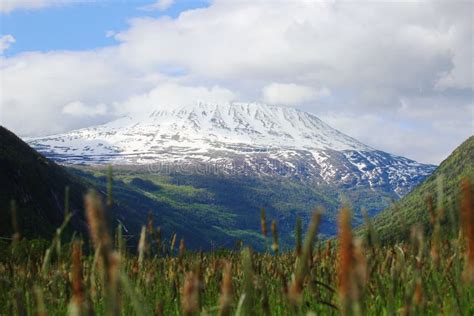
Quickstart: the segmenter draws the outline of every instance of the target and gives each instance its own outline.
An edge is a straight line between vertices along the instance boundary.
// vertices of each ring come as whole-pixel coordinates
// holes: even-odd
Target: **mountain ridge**
[[[459,225],[459,216],[456,212],[459,208],[459,203],[461,196],[460,186],[462,179],[467,178],[471,184],[471,193],[474,182],[474,136],[470,136],[451,153],[430,176],[412,191],[392,206],[382,211],[371,220],[374,229],[382,242],[387,243],[393,243],[410,238],[410,231],[413,225],[419,225],[426,233],[430,233],[434,229],[431,221],[429,208],[427,204],[427,199],[430,199],[433,203],[437,203],[437,207],[443,209],[444,215],[441,224],[446,233],[451,233],[448,227]],[[363,226],[358,233],[367,232]]]
[[[176,168],[187,165],[196,172],[196,166],[211,166],[223,173],[236,172],[242,175],[268,175],[290,177],[316,184],[326,183],[347,186],[366,186],[403,196],[434,170],[434,166],[421,164],[409,159],[374,149],[331,127],[312,114],[288,107],[272,106],[259,103],[233,103],[221,104],[203,103],[153,111],[148,115],[121,118],[105,124],[51,136],[29,139],[29,144],[48,157],[59,162],[86,164],[102,164],[106,163],[136,165],[164,164]]]

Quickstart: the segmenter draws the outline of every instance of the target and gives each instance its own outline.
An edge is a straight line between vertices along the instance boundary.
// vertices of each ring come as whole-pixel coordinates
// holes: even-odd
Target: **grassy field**
[[[296,216],[300,216],[304,222],[308,222],[311,216],[311,209],[316,205],[324,207],[325,213],[317,233],[333,237],[337,232],[337,214],[341,199],[347,200],[354,212],[354,223],[363,224],[363,218],[359,212],[363,206],[371,215],[390,205],[391,197],[378,191],[374,191],[363,187],[345,190],[327,185],[313,185],[283,178],[231,177],[207,175],[162,175],[150,173],[147,169],[128,167],[115,167],[113,171],[114,179],[114,200],[132,214],[136,210],[144,210],[141,222],[146,221],[146,213],[151,210],[155,219],[159,223],[164,234],[168,236],[177,233],[179,238],[185,238],[190,249],[209,250],[213,247],[233,247],[238,240],[242,239],[255,250],[264,250],[264,241],[258,233],[259,227],[259,209],[264,207],[269,217],[276,220],[281,234],[280,243],[282,248],[289,248],[294,246],[293,230]],[[104,192],[107,184],[107,168],[100,166],[88,167],[82,166],[68,169],[76,177],[88,182],[95,188]],[[128,220],[125,224],[129,230],[139,233],[140,227],[132,226]],[[141,212],[135,212],[138,218]],[[207,237],[202,239],[198,236]]]
[[[380,244],[369,221],[365,236],[355,239],[351,226],[351,211],[344,206],[339,213],[337,240],[317,241],[317,233],[322,214],[316,210],[303,237],[301,221],[297,221],[295,229],[296,248],[290,252],[279,252],[278,226],[267,219],[264,210],[261,215],[261,233],[268,242],[268,251],[255,253],[243,244],[231,249],[201,253],[186,251],[186,240],[176,240],[175,236],[165,242],[151,218],[143,228],[136,251],[127,250],[126,236],[119,226],[112,233],[107,226],[106,213],[110,200],[103,205],[98,194],[92,191],[85,197],[85,207],[90,230],[88,242],[74,238],[66,243],[60,236],[71,217],[69,213],[51,242],[23,240],[13,220],[15,232],[10,241],[5,241],[0,248],[0,315],[262,315],[474,315],[474,215],[471,183],[463,180],[458,213],[460,227],[440,227],[443,212],[439,209],[432,212],[433,233],[425,237],[422,228],[414,226],[408,239],[394,244]]]

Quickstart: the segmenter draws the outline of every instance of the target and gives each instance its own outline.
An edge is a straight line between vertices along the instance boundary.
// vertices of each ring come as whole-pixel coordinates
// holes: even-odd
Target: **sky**
[[[209,102],[254,101],[293,107],[313,113],[332,126],[372,147],[427,163],[438,164],[465,139],[474,134],[473,1],[390,1],[238,0],[135,0],[0,0],[0,124],[25,137],[43,136],[103,123],[124,115],[152,112],[156,107],[169,107],[198,101]]]

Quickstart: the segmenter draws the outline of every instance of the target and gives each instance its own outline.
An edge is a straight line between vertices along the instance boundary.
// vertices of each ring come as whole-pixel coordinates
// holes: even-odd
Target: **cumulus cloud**
[[[173,5],[174,1],[175,0],[159,0],[154,3],[141,7],[140,8],[140,9],[148,11],[159,10],[159,11],[163,11],[167,9]]]
[[[74,52],[26,53],[10,57],[0,57],[0,73],[1,79],[0,92],[0,123],[10,128],[21,135],[31,136],[61,132],[70,129],[89,125],[98,120],[92,117],[80,118],[65,114],[61,109],[69,103],[79,100],[83,103],[93,105],[102,103],[110,105],[118,101],[124,100],[133,94],[144,93],[159,84],[164,77],[157,75],[150,75],[134,74],[122,67],[110,56],[111,52],[107,49],[98,51]],[[28,120],[28,124],[23,123]]]
[[[0,39],[0,54],[1,54],[11,46],[11,44],[15,43],[15,39],[12,35],[8,34],[7,35],[1,36]]]
[[[71,115],[76,116],[94,116],[105,115],[107,112],[107,108],[105,104],[98,104],[94,106],[87,105],[79,101],[75,101],[65,105],[62,109],[62,113]]]
[[[130,19],[128,28],[117,33],[108,33],[118,41],[116,45],[89,51],[30,52],[8,57],[0,57],[1,81],[0,122],[22,135],[38,135],[68,130],[129,112],[147,112],[155,105],[188,102],[194,99],[262,101],[278,104],[294,105],[328,119],[339,128],[375,147],[425,161],[436,162],[456,143],[473,134],[472,101],[474,97],[472,62],[473,51],[472,4],[467,2],[421,1],[365,2],[363,6],[355,2],[291,1],[271,2],[214,0],[208,7],[184,11],[177,18],[163,17],[157,18],[145,17]],[[102,116],[76,116],[62,112],[65,106],[78,100],[86,105],[105,104],[109,112]],[[434,153],[431,158],[426,156],[427,149],[418,144],[431,144]],[[391,126],[390,134],[395,137],[375,137],[390,129],[383,126]],[[430,135],[442,135],[443,142],[433,142]],[[445,128],[462,124],[465,128]],[[333,118],[334,113],[347,120]],[[32,123],[23,124],[26,118]]]
[[[375,148],[393,153],[427,163],[438,164],[443,160],[464,140],[469,136],[474,134],[474,104],[469,104],[453,109],[446,105],[428,106],[424,104],[406,104],[395,112],[382,114],[372,113],[345,113],[330,111],[319,117],[332,126]]]
[[[0,13],[9,13],[15,10],[34,10],[54,6],[70,4],[75,4],[83,2],[89,2],[92,0],[2,0],[0,3]]]
[[[163,84],[153,89],[149,92],[144,94],[132,96],[123,102],[115,105],[117,108],[117,112],[121,112],[127,114],[148,114],[157,109],[168,109],[186,105],[190,105],[201,102],[206,103],[220,103],[231,102],[237,97],[233,92],[227,89],[216,86],[211,88],[201,87],[195,87],[183,86],[175,84]]]
[[[471,32],[468,23],[443,18],[443,8],[438,3],[414,2],[395,2],[371,3],[369,7],[352,2],[343,3],[295,1],[281,2],[277,5],[264,1],[247,2],[217,1],[207,9],[193,10],[184,13],[176,19],[160,19],[140,18],[132,20],[130,28],[115,37],[123,43],[120,53],[134,59],[137,67],[145,68],[163,65],[174,65],[195,74],[216,78],[260,78],[264,79],[287,78],[291,81],[318,83],[378,90],[382,88],[406,92],[419,89],[432,89],[437,82],[466,65],[453,62],[456,56],[467,55],[470,49],[466,43]],[[462,86],[466,85],[458,81],[452,84]]]
[[[317,89],[307,86],[294,84],[294,83],[287,84],[277,83],[271,83],[263,88],[262,93],[264,102],[269,104],[284,105],[297,105],[311,101],[315,101],[322,97],[330,95],[330,90],[327,88]]]

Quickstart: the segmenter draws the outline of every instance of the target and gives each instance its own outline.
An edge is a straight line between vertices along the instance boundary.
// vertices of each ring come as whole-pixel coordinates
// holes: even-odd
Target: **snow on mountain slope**
[[[85,163],[144,164],[153,165],[156,171],[163,171],[165,166],[193,167],[192,172],[212,172],[247,174],[289,176],[311,181],[348,186],[364,185],[403,195],[434,170],[434,166],[420,164],[411,160],[375,150],[334,129],[311,114],[291,108],[272,106],[256,103],[240,103],[210,104],[198,103],[191,106],[157,110],[145,117],[125,117],[103,125],[78,130],[67,133],[28,140],[31,145],[51,159],[69,163]]]

